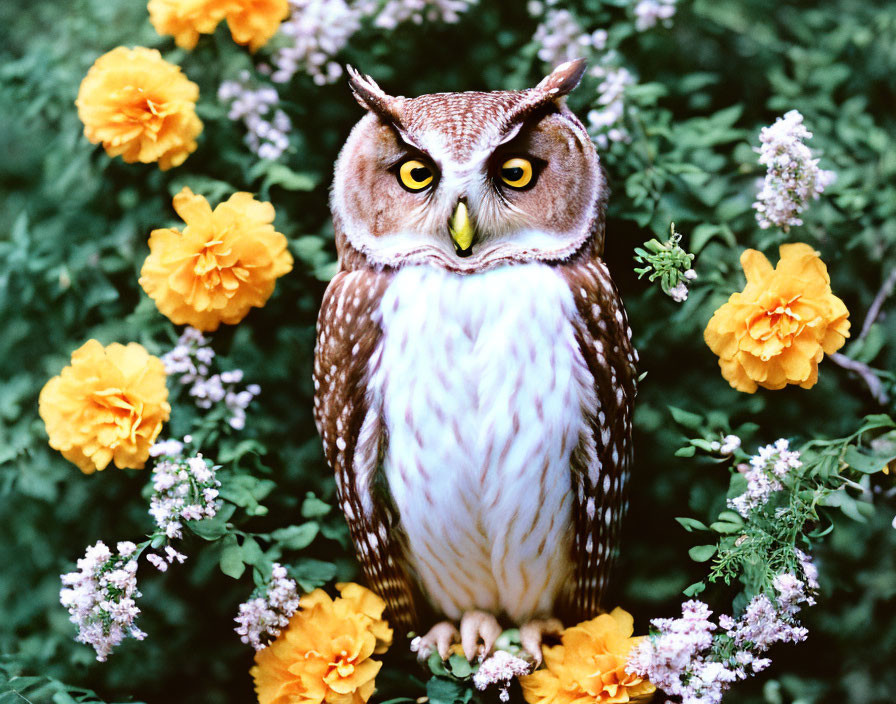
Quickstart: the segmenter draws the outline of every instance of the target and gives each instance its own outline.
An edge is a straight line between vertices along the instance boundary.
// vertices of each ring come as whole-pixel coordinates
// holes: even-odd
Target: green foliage
[[[233,44],[224,27],[187,53],[153,32],[143,1],[47,0],[0,6],[0,141],[5,157],[0,164],[0,379],[0,655],[0,702],[252,701],[251,655],[231,630],[238,605],[268,579],[271,562],[282,561],[303,590],[359,576],[312,421],[310,374],[316,313],[336,260],[326,199],[333,161],[360,111],[342,82],[320,87],[300,73],[280,93],[294,126],[287,155],[278,162],[258,160],[243,143],[244,130],[215,98],[218,85],[245,69],[265,81],[252,62],[266,61]],[[841,352],[868,367],[893,399],[896,333],[887,304],[862,336],[863,318],[896,263],[896,5],[883,1],[681,0],[672,27],[634,32],[630,4],[619,0],[566,1],[585,31],[609,28],[610,44],[639,81],[626,91],[628,142],[613,142],[600,152],[611,186],[605,257],[625,300],[646,379],[640,387],[635,432],[636,464],[614,588],[606,603],[633,611],[638,632],[646,632],[649,618],[674,615],[686,586],[694,594],[709,567],[723,570],[701,597],[723,611],[742,587],[724,585],[728,560],[748,561],[737,518],[724,503],[736,477],[706,451],[714,440],[733,432],[750,448],[788,436],[807,453],[807,489],[825,496],[796,497],[795,520],[818,539],[819,604],[803,615],[812,636],[806,644],[772,652],[776,665],[762,681],[735,689],[726,702],[868,703],[892,701],[896,680],[888,655],[896,650],[896,539],[892,477],[878,472],[896,453],[894,435],[868,414],[885,412],[859,377],[825,359],[817,387],[745,395],[730,390],[701,334],[714,309],[744,284],[737,257],[748,246],[771,255],[782,241],[805,241],[822,252],[834,289],[852,313],[853,337]],[[180,394],[166,435],[180,437],[191,431],[220,469],[224,507],[216,518],[190,524],[182,548],[190,560],[162,575],[140,572],[143,642],[125,642],[106,664],[96,664],[58,603],[59,577],[91,543],[148,536],[152,525],[142,493],[149,472],[114,470],[86,476],[49,448],[36,408],[39,389],[86,339],[142,343],[155,355],[169,350],[178,335],[136,284],[150,230],[175,222],[170,197],[185,185],[216,202],[241,189],[271,200],[297,263],[265,308],[213,337],[222,369],[240,368],[263,392],[251,407],[245,431],[222,431],[220,420],[201,414]],[[526,87],[544,75],[532,39],[537,23],[522,4],[482,2],[453,25],[426,23],[382,31],[367,21],[338,59],[356,64],[394,94]],[[201,147],[180,167],[163,173],[153,165],[125,164],[86,142],[73,103],[81,80],[96,57],[119,44],[157,47],[200,85]],[[759,229],[751,206],[763,171],[753,150],[760,128],[793,107],[802,113],[823,166],[839,176],[790,233]],[[674,223],[699,275],[685,303],[675,303],[632,271],[634,248]],[[409,701],[426,694],[438,704],[470,701],[472,690],[442,675],[428,683],[399,639],[377,679],[379,700]],[[569,103],[583,117],[596,101],[600,79],[588,75]],[[827,491],[848,464],[851,485]]]
[[[703,592],[708,583],[722,581],[727,585],[738,579],[744,586],[736,601],[742,604],[761,592],[775,597],[771,582],[775,576],[786,572],[800,576],[804,572],[796,551],[814,552],[817,542],[833,530],[833,520],[824,509],[836,509],[853,521],[866,522],[874,513],[867,475],[883,472],[896,457],[892,446],[872,440],[875,436],[884,439],[891,435],[896,423],[884,413],[865,417],[858,430],[846,437],[829,440],[812,440],[799,449],[801,464],[780,477],[765,469],[768,480],[782,487],[770,494],[768,501],[752,508],[746,515],[725,507],[708,526],[692,518],[675,518],[688,531],[704,531],[714,535],[715,543],[692,547],[688,553],[695,562],[714,561],[706,580],[691,585],[685,593],[692,596]],[[731,499],[743,495],[748,488],[744,473],[750,465],[733,465],[727,497]],[[688,448],[700,448],[707,453],[718,452],[718,443],[711,445],[713,431],[707,430],[702,438],[689,440]],[[749,459],[743,449],[738,448],[733,455],[735,461]],[[678,422],[692,430],[692,419],[679,415]],[[863,452],[860,448],[863,444],[869,449]]]
[[[634,248],[635,262],[644,266],[634,269],[639,279],[646,275],[651,282],[659,278],[663,292],[668,295],[678,285],[687,281],[686,272],[690,269],[695,255],[688,253],[680,247],[681,235],[675,234],[674,223],[670,227],[670,236],[665,242],[661,242],[655,238],[647,241],[643,246]]]

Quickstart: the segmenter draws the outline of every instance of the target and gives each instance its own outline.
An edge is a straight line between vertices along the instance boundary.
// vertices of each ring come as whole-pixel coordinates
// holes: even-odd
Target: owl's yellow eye
[[[432,169],[421,161],[414,159],[409,159],[401,164],[398,173],[398,178],[401,185],[408,190],[412,192],[417,192],[423,190],[432,183],[434,177]]]
[[[500,172],[502,182],[511,188],[522,189],[528,187],[532,182],[534,173],[532,163],[527,159],[520,157],[516,157],[507,160],[502,164]]]

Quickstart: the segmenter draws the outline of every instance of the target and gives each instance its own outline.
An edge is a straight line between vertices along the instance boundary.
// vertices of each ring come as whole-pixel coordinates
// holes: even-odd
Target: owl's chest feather
[[[492,609],[520,619],[551,610],[568,574],[568,546],[571,509],[569,458],[584,428],[582,402],[591,381],[574,336],[575,304],[566,284],[549,266],[529,263],[461,277],[429,266],[408,267],[397,273],[379,306],[383,341],[370,382],[375,402],[387,424],[388,442],[384,464],[386,478],[408,538],[413,566],[433,603],[451,618],[470,608]]]

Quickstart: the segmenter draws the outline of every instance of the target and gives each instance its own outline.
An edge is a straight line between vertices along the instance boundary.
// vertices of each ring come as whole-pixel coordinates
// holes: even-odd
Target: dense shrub
[[[231,119],[217,88],[248,70],[251,81],[270,82],[257,68],[284,37],[253,55],[233,42],[224,24],[187,52],[153,30],[144,3],[100,0],[49,1],[0,6],[0,139],[5,157],[0,164],[0,307],[4,328],[0,343],[0,563],[0,675],[51,678],[10,682],[34,701],[93,700],[76,687],[93,688],[103,700],[250,702],[252,653],[233,632],[233,616],[252,591],[252,571],[223,567],[237,539],[208,543],[188,531],[182,548],[190,560],[164,575],[141,572],[143,642],[128,641],[103,665],[80,643],[59,601],[59,577],[93,542],[135,539],[151,530],[144,489],[149,472],[112,469],[86,477],[49,447],[37,403],[39,391],[85,340],[139,342],[156,355],[170,350],[179,334],[137,284],[151,229],[178,225],[170,200],[185,185],[216,203],[243,189],[272,202],[296,263],[265,307],[212,336],[221,369],[243,369],[246,381],[261,385],[243,430],[209,436],[238,509],[233,520],[244,531],[266,535],[289,526],[310,526],[261,543],[272,548],[254,570],[260,580],[270,559],[288,563],[303,590],[358,575],[343,518],[327,507],[336,492],[311,418],[311,361],[316,313],[336,260],[327,200],[333,161],[360,111],[341,78],[320,86],[303,70],[278,87],[280,106],[291,122],[285,154],[263,160],[246,145],[244,122]],[[680,515],[712,520],[723,507],[730,474],[710,457],[674,456],[687,437],[736,429],[748,449],[784,437],[801,441],[849,436],[868,414],[894,410],[859,376],[825,358],[816,387],[741,394],[728,386],[701,335],[713,312],[744,283],[737,257],[749,246],[776,258],[777,244],[804,241],[822,253],[835,291],[851,312],[852,338],[840,352],[871,369],[888,399],[895,397],[896,327],[887,304],[863,337],[862,320],[896,263],[896,6],[888,2],[687,1],[680,4],[670,24],[637,31],[631,4],[622,0],[562,2],[585,32],[608,28],[609,60],[600,40],[583,49],[594,64],[630,70],[620,125],[629,139],[597,139],[613,191],[608,212],[606,258],[624,297],[645,373],[638,398],[631,504],[611,599],[634,613],[637,632],[646,632],[649,619],[678,613],[682,590],[706,572],[686,556],[696,540],[674,522]],[[896,684],[890,656],[896,651],[896,538],[892,478],[876,474],[828,517],[834,529],[815,549],[821,587],[817,606],[802,615],[811,635],[805,644],[777,647],[772,669],[732,692],[726,702],[892,702]],[[395,94],[527,87],[540,80],[552,55],[540,26],[552,9],[482,1],[451,22],[428,20],[381,28],[368,16],[335,59],[358,66]],[[197,151],[171,171],[111,158],[86,140],[74,104],[80,82],[97,57],[119,45],[156,47],[200,86],[198,112],[205,125]],[[789,232],[759,228],[752,205],[766,169],[756,160],[760,129],[793,108],[803,115],[821,165],[838,176]],[[682,304],[634,273],[633,249],[654,236],[665,241],[673,221],[699,275]],[[396,647],[379,677],[377,699],[421,696],[427,675]],[[167,436],[220,431],[220,418],[205,421],[171,380],[176,401]],[[605,78],[588,74],[569,102],[583,118],[596,106]],[[700,597],[728,612],[739,587],[717,584]]]

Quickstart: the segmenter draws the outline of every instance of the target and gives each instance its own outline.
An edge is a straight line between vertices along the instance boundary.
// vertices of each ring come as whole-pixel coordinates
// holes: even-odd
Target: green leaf
[[[679,424],[691,430],[699,430],[703,424],[703,420],[702,416],[681,409],[673,406],[668,406],[669,410],[674,420]]]
[[[238,580],[242,575],[245,569],[242,557],[242,552],[234,535],[230,535],[222,542],[222,548],[219,560],[219,567],[224,574]]]
[[[700,581],[692,584],[685,589],[681,592],[686,596],[693,597],[703,592],[707,588],[704,582]]]
[[[854,446],[849,446],[844,455],[844,461],[853,469],[861,473],[870,474],[880,472],[887,467],[890,462],[896,459],[896,455],[891,455],[884,457],[869,456],[861,452]]]
[[[294,171],[285,165],[277,162],[273,162],[268,164],[264,170],[265,174],[264,184],[266,188],[276,185],[286,190],[293,191],[310,191],[315,188],[319,180],[318,175],[302,172],[298,172]]]
[[[686,531],[691,532],[698,530],[707,530],[707,526],[699,520],[687,517],[676,517],[675,520],[684,527]]]
[[[244,540],[240,550],[242,561],[247,564],[251,565],[255,565],[264,560],[264,554],[257,542],[254,538],[247,536]]]
[[[276,530],[271,535],[272,539],[281,544],[284,548],[294,550],[300,550],[310,545],[319,532],[319,525],[315,522],[309,522],[301,525],[295,525]]]
[[[696,446],[690,445],[685,447],[679,448],[674,454],[674,456],[679,457],[686,457],[684,458],[694,457],[696,453]]]
[[[303,560],[289,570],[290,574],[297,582],[304,592],[309,592],[334,579],[337,573],[336,566],[332,563],[309,558]]]
[[[465,686],[460,682],[442,677],[432,677],[427,684],[427,694],[431,704],[465,704],[470,701],[473,693],[470,687]]]
[[[320,499],[318,499],[313,493],[308,492],[302,504],[301,511],[302,518],[311,519],[318,518],[327,515],[330,511],[332,507]]]
[[[717,550],[717,545],[701,545],[699,546],[695,546],[690,549],[688,554],[694,562],[705,562],[711,559]]]
[[[433,651],[427,659],[427,665],[433,675],[440,676],[450,677],[451,673],[446,667],[445,663],[438,652]]]
[[[718,517],[720,521],[724,521],[735,524],[741,526],[743,525],[744,521],[740,514],[734,511],[729,510],[725,510],[720,513]]]
[[[881,428],[896,428],[896,420],[886,414],[872,414],[864,417],[861,432],[865,432],[869,430]]]
[[[455,677],[462,679],[469,677],[472,673],[472,667],[465,657],[455,653],[450,656],[448,660],[448,664],[451,672]]]
[[[206,540],[211,541],[217,540],[227,534],[227,522],[232,516],[237,508],[232,504],[222,504],[214,517],[195,521],[188,521],[186,524],[191,531],[198,536]]]

